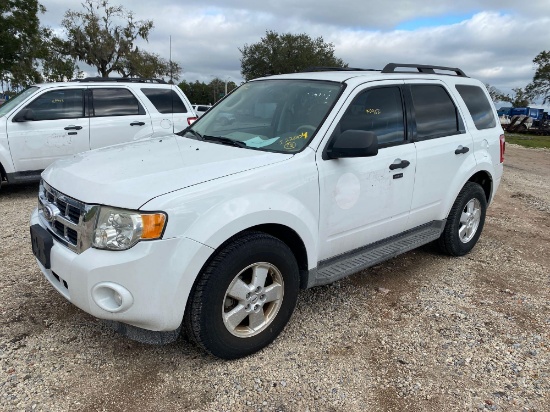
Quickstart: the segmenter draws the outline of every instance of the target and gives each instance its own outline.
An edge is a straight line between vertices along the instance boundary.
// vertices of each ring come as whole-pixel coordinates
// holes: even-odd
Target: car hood
[[[152,198],[187,187],[289,159],[293,155],[265,152],[194,140],[173,135],[160,138],[113,146],[79,154],[57,161],[43,172],[42,176],[45,181],[60,192],[86,203],[107,205],[132,209],[138,209]]]

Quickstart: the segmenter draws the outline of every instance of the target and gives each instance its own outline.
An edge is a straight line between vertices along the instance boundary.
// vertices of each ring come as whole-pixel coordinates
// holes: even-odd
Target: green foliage
[[[128,69],[123,64],[132,58],[131,53],[138,53],[134,45],[134,41],[139,38],[147,40],[154,23],[150,20],[136,21],[132,12],[127,11],[121,6],[110,6],[108,0],[86,0],[83,4],[84,11],[78,11],[68,10],[65,14],[62,25],[66,32],[67,40],[62,43],[63,47],[61,53],[82,61],[96,68],[102,77],[108,77],[113,71],[122,74]],[[118,23],[124,20],[124,24]]]
[[[217,78],[212,80],[209,84],[197,81],[193,83],[184,81],[178,84],[178,85],[186,95],[192,104],[212,104],[225,95],[225,82]],[[233,82],[227,82],[227,92],[229,93],[238,86]]]
[[[550,102],[550,51],[543,51],[534,58],[533,62],[537,68],[532,82],[527,87],[527,93],[533,98],[543,98],[543,104]]]
[[[37,59],[45,57],[47,53],[45,46],[45,39],[48,31],[40,27],[39,14],[45,12],[45,8],[35,0],[1,0],[0,5],[0,74],[2,82],[10,82],[12,87],[24,87],[32,83],[40,82],[42,80],[38,68]]]
[[[124,77],[141,77],[145,78],[166,77],[175,81],[179,80],[182,69],[180,65],[176,62],[170,62],[156,54],[143,51],[136,49],[127,54],[121,61],[120,69],[117,71]]]
[[[511,103],[513,107],[526,107],[530,105],[533,99],[531,95],[527,89],[515,88],[514,87],[512,96],[508,95],[500,95],[499,100]]]
[[[507,143],[517,144],[525,147],[532,148],[545,148],[550,149],[550,136],[542,136],[522,134],[512,133],[506,133],[505,139]]]
[[[313,66],[348,67],[342,60],[334,56],[334,45],[330,43],[325,43],[322,37],[313,39],[306,34],[294,35],[290,33],[281,34],[271,31],[266,31],[266,35],[257,43],[245,46],[238,50],[242,53],[241,64],[241,74],[247,80],[268,75],[298,72]]]
[[[493,86],[488,84],[485,84],[485,85],[490,96],[493,102],[506,101],[506,95],[503,94],[500,90]]]

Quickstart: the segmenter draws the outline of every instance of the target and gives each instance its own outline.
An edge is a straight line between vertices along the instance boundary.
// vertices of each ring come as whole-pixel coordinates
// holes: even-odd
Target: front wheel
[[[277,238],[258,232],[253,232],[236,239],[221,249],[199,277],[188,302],[185,317],[185,324],[188,335],[207,351],[215,356],[226,359],[233,359],[249,355],[270,344],[280,333],[290,318],[296,303],[299,287],[299,272],[295,257],[289,247]]]
[[[484,224],[487,206],[487,202],[484,191],[479,184],[468,182],[461,190],[448,216],[444,230],[438,241],[439,248],[445,253],[454,256],[462,256],[469,252],[476,244],[481,234]]]

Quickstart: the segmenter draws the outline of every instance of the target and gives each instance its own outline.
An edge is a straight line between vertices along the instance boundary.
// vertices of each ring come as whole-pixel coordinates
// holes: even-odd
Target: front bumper
[[[47,270],[37,258],[38,265],[46,278],[61,295],[81,309],[98,318],[127,324],[152,331],[170,331],[178,329],[182,321],[187,299],[196,278],[213,249],[188,238],[176,238],[140,242],[130,249],[123,251],[108,251],[91,248],[78,255],[54,239],[50,254],[51,267]],[[36,208],[31,216],[30,225],[39,224],[45,228],[41,222]]]

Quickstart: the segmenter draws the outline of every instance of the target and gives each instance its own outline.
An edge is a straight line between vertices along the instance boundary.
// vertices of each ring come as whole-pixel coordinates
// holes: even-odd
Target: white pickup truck
[[[322,71],[266,77],[243,84],[184,131],[176,135],[100,149],[58,161],[42,173],[38,207],[31,216],[32,247],[40,269],[60,294],[84,311],[111,322],[116,329],[132,338],[150,342],[167,342],[176,338],[182,329],[202,347],[217,357],[230,359],[254,353],[274,341],[292,315],[299,289],[327,284],[429,242],[436,241],[444,252],[458,257],[472,250],[482,231],[487,206],[493,199],[503,173],[504,135],[484,85],[466,76],[460,69],[419,65],[388,64],[382,71],[352,70]]]

